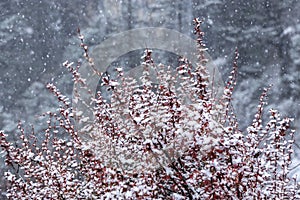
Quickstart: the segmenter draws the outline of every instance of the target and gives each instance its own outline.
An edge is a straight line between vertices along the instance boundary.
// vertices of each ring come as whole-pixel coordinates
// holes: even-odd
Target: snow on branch
[[[268,112],[269,119],[265,120],[263,108],[269,89],[264,90],[261,96],[257,112],[251,125],[244,131],[240,130],[231,105],[233,89],[236,84],[238,64],[238,51],[236,50],[232,71],[221,99],[213,99],[209,86],[209,75],[206,68],[207,60],[204,53],[207,49],[203,41],[204,34],[201,29],[202,20],[194,19],[199,57],[198,64],[194,67],[184,58],[179,59],[181,64],[174,73],[167,66],[155,64],[151,56],[152,51],[147,49],[142,57],[144,70],[139,83],[124,75],[122,68],[116,68],[117,75],[115,79],[106,74],[102,74],[98,72],[84,42],[84,36],[78,31],[84,55],[92,68],[102,81],[100,87],[111,92],[110,100],[105,100],[100,91],[95,96],[91,95],[93,104],[89,106],[94,116],[92,123],[80,111],[75,114],[69,100],[51,83],[46,86],[61,104],[56,113],[49,112],[44,115],[46,119],[46,129],[42,132],[36,133],[33,127],[28,133],[20,122],[18,126],[19,140],[15,142],[9,141],[7,136],[0,130],[0,145],[9,169],[5,174],[8,186],[6,192],[8,199],[300,199],[299,185],[294,178],[289,176],[292,157],[295,131],[291,130],[292,118],[282,118],[275,109]],[[74,83],[81,84],[83,88],[87,84],[78,72],[79,65],[74,68],[72,62],[65,61],[64,65],[73,76]],[[77,129],[76,122],[90,122],[84,127]],[[156,82],[151,82],[150,71],[156,72]],[[81,136],[87,133],[91,139],[83,140]],[[75,94],[77,101],[85,101],[82,97]]]

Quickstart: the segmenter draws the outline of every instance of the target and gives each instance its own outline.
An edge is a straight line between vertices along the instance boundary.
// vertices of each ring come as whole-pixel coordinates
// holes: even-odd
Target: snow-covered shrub
[[[28,134],[19,122],[20,141],[14,143],[7,140],[4,133],[0,131],[0,144],[5,156],[5,160],[10,169],[5,175],[8,183],[7,194],[8,199],[300,199],[299,186],[293,178],[289,177],[294,131],[290,130],[291,118],[281,118],[276,110],[269,110],[269,120],[263,120],[263,110],[268,89],[261,95],[257,112],[251,125],[244,132],[240,130],[231,106],[232,94],[236,81],[238,52],[236,51],[231,75],[224,89],[224,95],[220,98],[215,97],[213,88],[209,88],[209,75],[206,69],[205,46],[202,41],[203,33],[200,28],[201,21],[195,19],[195,33],[197,37],[199,61],[197,66],[193,66],[184,58],[180,59],[181,64],[177,69],[177,73],[173,73],[168,66],[155,65],[151,57],[151,50],[146,50],[143,59],[144,71],[139,84],[133,79],[125,77],[122,68],[116,68],[118,77],[113,79],[107,75],[95,71],[102,79],[102,87],[111,91],[110,101],[104,99],[99,91],[96,97],[90,95],[94,103],[91,107],[94,114],[94,121],[77,130],[76,122],[85,122],[91,120],[73,111],[70,101],[51,83],[46,87],[56,96],[61,105],[57,113],[49,112],[45,114],[47,127],[43,133],[35,133],[34,128]],[[72,63],[66,62],[64,64],[73,75],[74,82],[84,87],[85,81],[78,72],[78,66],[74,67]],[[83,44],[83,38],[80,34],[85,56],[93,69],[93,59],[89,57],[87,46]],[[156,83],[151,81],[149,71],[156,71]],[[75,101],[82,101],[81,97],[77,96]]]

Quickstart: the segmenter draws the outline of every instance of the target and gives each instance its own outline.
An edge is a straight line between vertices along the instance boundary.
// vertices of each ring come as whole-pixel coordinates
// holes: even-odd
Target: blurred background
[[[65,60],[74,61],[82,60],[82,53],[77,36],[77,28],[80,27],[81,31],[85,36],[86,43],[91,47],[100,43],[111,35],[127,30],[144,27],[163,27],[176,30],[194,38],[192,21],[196,16],[204,20],[205,42],[209,49],[209,53],[218,67],[225,81],[231,70],[235,46],[240,52],[238,84],[235,91],[233,103],[242,131],[251,123],[263,87],[273,84],[269,97],[269,103],[267,107],[278,109],[282,115],[295,118],[294,127],[296,134],[295,156],[293,166],[297,165],[300,161],[300,57],[300,0],[287,0],[283,1],[271,0],[164,0],[56,0],[49,1],[27,0],[0,0],[0,129],[5,131],[12,140],[18,140],[15,136],[17,121],[21,120],[29,124],[34,124],[37,131],[42,130],[44,126],[37,116],[43,112],[57,109],[57,103],[49,92],[44,87],[49,82],[54,82],[64,94],[71,97],[73,84],[71,76],[62,65]],[[5,169],[2,156],[0,159],[0,177],[2,177]],[[2,189],[6,186],[0,178],[0,183]],[[291,172],[298,172],[297,168]]]

